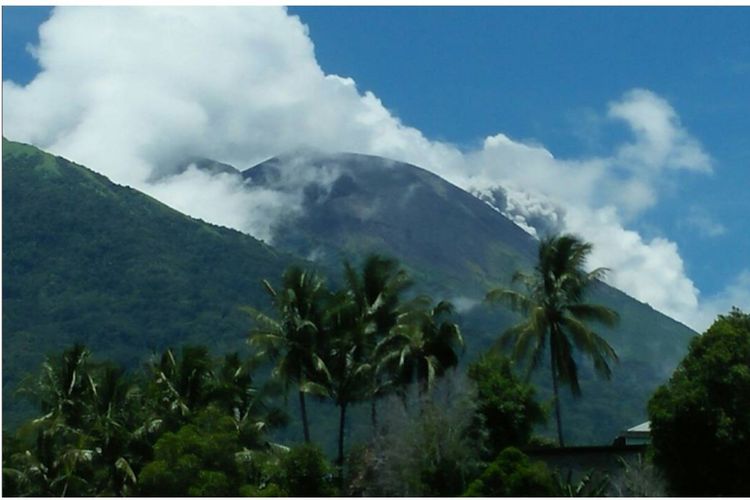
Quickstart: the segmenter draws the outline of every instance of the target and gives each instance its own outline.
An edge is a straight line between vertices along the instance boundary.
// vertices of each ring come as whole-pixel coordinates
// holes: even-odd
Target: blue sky
[[[538,141],[561,157],[600,153],[625,132],[615,123],[588,135],[587,115],[634,86],[647,88],[666,98],[678,111],[683,123],[716,160],[715,176],[682,177],[667,198],[637,224],[645,233],[666,234],[679,244],[690,274],[707,294],[717,291],[740,269],[750,265],[750,230],[747,219],[750,202],[750,9],[706,8],[471,8],[328,8],[302,7],[289,9],[308,24],[320,64],[330,72],[352,76],[362,88],[372,90],[405,121],[435,138],[467,145],[499,130],[514,138]],[[728,229],[722,237],[701,237],[681,220],[692,208],[705,211]]]
[[[666,106],[688,147],[697,146],[710,160],[709,168],[695,163],[684,167],[665,164],[645,181],[655,198],[628,215],[618,215],[617,226],[637,232],[646,243],[657,237],[677,245],[685,273],[699,291],[702,300],[732,297],[737,303],[750,296],[738,279],[750,266],[750,232],[748,228],[750,166],[750,8],[518,8],[296,7],[287,10],[306,24],[315,62],[324,74],[352,78],[360,98],[369,90],[389,113],[403,125],[418,131],[430,142],[450,145],[469,157],[484,147],[486,138],[500,133],[518,144],[537,146],[564,163],[606,158],[614,172],[606,180],[634,177],[616,156],[622,145],[630,142],[638,126],[613,116],[612,105],[636,99],[633,89],[647,90],[644,102]],[[47,8],[3,7],[3,81],[14,81],[18,90],[31,81],[40,69],[25,46],[38,43],[37,28],[51,13]],[[588,208],[600,210],[606,204],[600,200]],[[341,145],[352,149],[358,138]],[[293,53],[304,52],[304,39]],[[281,45],[272,32],[267,38]]]

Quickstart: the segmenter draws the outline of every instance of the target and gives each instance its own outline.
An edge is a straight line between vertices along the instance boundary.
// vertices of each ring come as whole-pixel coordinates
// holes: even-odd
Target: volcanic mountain
[[[77,340],[87,343],[94,353],[136,367],[154,351],[188,342],[209,344],[217,351],[242,349],[251,321],[237,306],[268,307],[268,300],[258,282],[264,277],[276,282],[288,264],[306,259],[335,282],[340,275],[342,258],[357,263],[369,252],[380,252],[400,259],[417,283],[417,291],[455,302],[467,346],[464,363],[489,347],[504,329],[520,318],[506,310],[485,306],[482,300],[489,287],[507,286],[514,271],[533,267],[537,241],[481,200],[422,168],[373,156],[300,152],[270,159],[239,174],[252,194],[253,185],[275,190],[300,203],[293,215],[275,222],[272,247],[242,233],[192,219],[135,190],[113,184],[106,177],[32,147],[3,140],[3,365],[4,417],[13,416],[18,407],[13,395],[19,379],[37,368],[45,353],[55,352]],[[583,398],[573,402],[567,395],[562,404],[571,443],[607,443],[620,431],[645,419],[645,404],[653,390],[670,375],[695,332],[602,282],[595,286],[589,299],[618,309],[623,319],[617,329],[600,331],[621,355],[610,382],[595,380],[586,360],[580,360]],[[235,171],[225,163],[192,159],[184,163],[220,175]],[[549,400],[549,375],[542,368],[535,377],[541,398]]]
[[[502,331],[519,319],[513,313],[484,305],[481,301],[489,288],[510,285],[510,278],[518,270],[531,270],[535,264],[537,241],[490,205],[432,173],[416,166],[379,157],[356,154],[324,154],[309,151],[270,159],[241,173],[248,183],[285,192],[298,191],[302,206],[300,215],[280,221],[275,228],[273,242],[277,248],[317,261],[325,267],[335,269],[343,258],[355,261],[368,252],[379,252],[399,258],[428,293],[436,297],[453,300],[461,312],[468,357],[491,346]],[[645,403],[653,390],[667,378],[686,351],[686,345],[695,333],[684,325],[604,283],[597,283],[586,300],[607,305],[620,312],[621,322],[614,330],[603,328],[599,331],[616,349],[620,358],[611,382],[596,380],[587,362],[582,358],[584,398],[576,401],[565,397],[566,418],[581,423],[579,427],[570,424],[573,441],[585,442],[587,433],[603,441],[614,437],[618,431],[645,419]],[[549,375],[542,370],[535,376],[544,394],[549,386]]]

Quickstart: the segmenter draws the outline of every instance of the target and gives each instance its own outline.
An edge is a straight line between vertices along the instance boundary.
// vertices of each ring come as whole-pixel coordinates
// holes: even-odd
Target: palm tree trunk
[[[346,403],[342,403],[340,409],[339,435],[338,438],[338,457],[337,462],[339,466],[343,466],[344,460],[344,437],[345,423],[346,407]]]
[[[303,431],[304,435],[305,443],[309,443],[310,441],[309,429],[306,408],[305,397],[303,391],[298,391],[301,416],[303,427]]]
[[[552,338],[550,338],[550,348],[551,370],[553,390],[553,395],[555,407],[556,422],[557,426],[558,442],[560,447],[564,447],[563,431],[562,426],[560,404],[558,389],[558,383],[556,369],[555,350],[553,347]]]
[[[377,415],[376,400],[373,395],[373,399],[371,401],[371,421],[374,432],[377,428]]]

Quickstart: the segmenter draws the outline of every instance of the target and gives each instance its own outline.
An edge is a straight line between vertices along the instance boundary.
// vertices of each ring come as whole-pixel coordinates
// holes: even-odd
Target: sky
[[[191,169],[175,174],[173,166],[191,155],[207,156],[245,169],[264,159],[300,147],[376,154],[417,164],[480,196],[502,188],[502,203],[497,208],[533,234],[547,228],[575,232],[595,244],[591,264],[611,267],[610,283],[700,331],[734,304],[750,311],[750,233],[748,227],[750,167],[750,9],[746,8],[297,7],[293,8],[36,8],[3,6],[3,135],[62,155],[145,192],[186,213],[270,240],[272,221],[298,212],[300,199],[238,185],[232,179]]]

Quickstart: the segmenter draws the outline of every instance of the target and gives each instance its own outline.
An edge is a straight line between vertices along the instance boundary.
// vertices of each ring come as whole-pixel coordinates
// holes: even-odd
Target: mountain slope
[[[367,155],[347,154],[328,155],[306,152],[271,159],[243,172],[247,183],[279,190],[302,190],[302,216],[279,222],[275,229],[274,246],[334,267],[343,256],[351,259],[370,251],[382,252],[400,258],[428,292],[437,298],[450,298],[464,309],[461,320],[470,356],[489,347],[502,331],[520,318],[509,312],[485,307],[480,303],[488,288],[509,285],[512,274],[518,270],[531,270],[536,260],[536,240],[484,202],[433,174],[416,166]],[[564,411],[572,443],[610,442],[618,432],[645,419],[645,404],[652,391],[668,377],[686,351],[687,343],[694,334],[690,329],[614,288],[598,282],[587,300],[611,306],[621,313],[622,321],[618,328],[599,332],[617,349],[621,360],[610,383],[593,379],[592,369],[585,360],[581,360],[584,398],[575,402],[564,394]],[[544,369],[535,376],[544,397],[548,392],[549,375]],[[311,179],[302,186],[288,179]]]
[[[489,287],[506,284],[514,271],[534,265],[536,241],[482,201],[418,167],[370,156],[305,154],[272,159],[243,173],[247,183],[301,193],[302,215],[278,222],[273,245],[298,257],[279,252],[246,235],[191,219],[132,189],[114,185],[101,175],[31,147],[3,140],[3,361],[4,425],[12,425],[19,415],[13,391],[21,375],[37,368],[43,356],[79,340],[87,343],[95,353],[133,366],[143,362],[151,351],[186,342],[206,343],[216,350],[241,349],[251,321],[236,308],[243,303],[262,307],[269,303],[258,283],[262,277],[277,281],[286,266],[294,260],[311,257],[333,279],[340,272],[342,256],[357,262],[369,250],[397,256],[408,267],[423,292],[453,300],[460,308],[459,320],[467,340],[467,360],[488,347],[503,329],[518,319],[512,312],[484,307],[480,300]],[[624,316],[620,329],[602,332],[621,354],[611,383],[595,381],[587,364],[582,362],[583,399],[575,402],[565,395],[563,412],[570,442],[591,444],[611,441],[615,434],[645,418],[645,403],[654,388],[670,375],[694,332],[609,286],[599,285],[590,299],[615,307]],[[316,410],[315,432],[322,438],[334,436],[335,417],[327,406]],[[542,370],[535,377],[542,399],[549,399],[548,374]],[[366,435],[369,427],[353,408],[352,434]],[[229,171],[233,167],[208,160],[190,162],[209,171]]]
[[[115,185],[101,175],[35,148],[3,139],[3,384],[5,425],[12,422],[17,403],[12,393],[22,375],[37,368],[46,353],[58,351],[76,340],[84,341],[96,354],[133,366],[144,361],[151,351],[188,342],[204,343],[216,349],[242,349],[251,321],[236,308],[243,303],[263,307],[268,301],[260,285],[261,278],[277,279],[293,259],[242,233],[192,219],[131,188]]]
[[[423,169],[374,156],[350,154],[325,155],[308,152],[304,157],[274,158],[243,172],[246,182],[283,192],[299,189],[297,184],[288,180],[295,175],[284,170],[302,168],[317,171],[319,175],[306,174],[314,179],[303,187],[303,216],[281,222],[274,234],[274,244],[300,253],[305,252],[329,264],[337,264],[341,255],[356,255],[370,251],[382,251],[397,256],[412,266],[417,273],[425,271],[423,278],[435,286],[463,288],[463,293],[484,293],[485,285],[510,276],[513,268],[534,258],[536,244],[530,236],[506,218],[496,214],[477,198]],[[476,279],[467,282],[465,278],[468,272]],[[434,270],[439,271],[439,279],[435,279]]]

